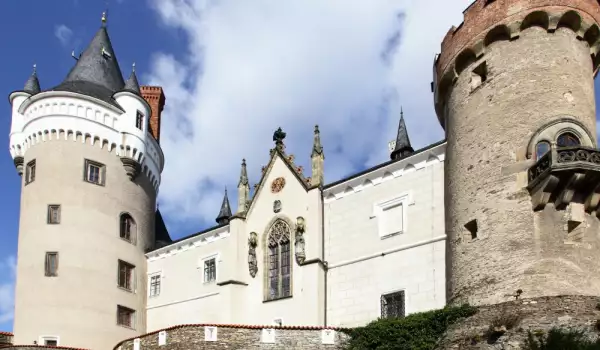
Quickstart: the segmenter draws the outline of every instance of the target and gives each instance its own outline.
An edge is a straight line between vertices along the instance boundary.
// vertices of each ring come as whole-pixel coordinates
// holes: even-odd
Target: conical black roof
[[[396,140],[395,148],[391,154],[391,159],[396,160],[412,154],[414,151],[411,145],[408,134],[403,115],[403,111],[401,109],[401,114],[398,129]]]
[[[223,200],[220,211],[216,219],[217,223],[222,225],[223,224],[227,224],[229,221],[229,219],[232,215],[227,193],[226,189],[225,192]]]
[[[125,83],[124,90],[130,91],[135,93],[137,94],[141,94],[141,92],[138,80],[136,75],[135,70],[132,70],[131,74],[127,81]]]
[[[94,97],[119,107],[112,97],[114,93],[123,89],[125,84],[122,74],[105,25],[103,25],[97,32],[88,46],[83,52],[63,82],[50,90],[57,91],[65,91],[74,92]]]
[[[33,95],[38,93],[41,91],[39,81],[37,75],[36,68],[35,64],[32,73],[26,82],[23,91],[27,92]]]
[[[157,208],[155,215],[155,248],[159,248],[167,245],[173,242],[169,234],[164,221],[161,214]]]

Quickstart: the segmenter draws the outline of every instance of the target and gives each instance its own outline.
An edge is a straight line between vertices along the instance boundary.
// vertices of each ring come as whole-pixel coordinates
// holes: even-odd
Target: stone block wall
[[[341,349],[347,336],[338,329],[324,329],[320,327],[281,327],[230,325],[217,325],[200,324],[196,325],[181,325],[149,333],[136,338],[127,339],[116,345],[114,350],[177,350],[196,349],[200,350],[219,349],[243,349],[247,350],[256,349],[297,349],[334,350]],[[216,334],[211,341],[210,334]],[[273,337],[268,336],[274,333]]]

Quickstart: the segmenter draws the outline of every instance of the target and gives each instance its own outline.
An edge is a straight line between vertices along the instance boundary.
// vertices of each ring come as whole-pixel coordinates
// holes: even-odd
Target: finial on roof
[[[41,91],[38,77],[37,76],[37,65],[33,63],[33,68],[32,73],[26,82],[23,91],[27,92],[33,95],[38,93]]]
[[[102,14],[101,23],[102,21],[102,26],[106,26],[107,20],[107,14],[108,10],[105,10]]]
[[[241,186],[248,186],[249,181],[248,180],[247,170],[246,161],[244,158],[242,161],[240,176],[238,187]]]
[[[320,138],[320,133],[318,125],[315,125],[314,132],[314,139],[312,152],[311,157],[324,154],[323,153],[323,149]]]
[[[219,214],[216,219],[217,223],[221,225],[229,223],[229,219],[232,215],[229,202],[227,193],[227,189],[225,187],[225,192],[222,204],[220,209]]]
[[[132,66],[132,71],[128,79],[125,83],[124,90],[128,90],[134,92],[141,95],[141,91],[137,77],[135,73],[135,63],[133,63]]]
[[[392,160],[396,160],[407,156],[413,153],[414,151],[411,145],[408,134],[403,114],[403,110],[401,106],[401,112],[396,141],[395,147],[390,156]]]

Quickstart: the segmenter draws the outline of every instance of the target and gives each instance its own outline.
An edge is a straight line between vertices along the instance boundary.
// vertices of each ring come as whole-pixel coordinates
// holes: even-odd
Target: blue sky
[[[127,76],[134,61],[142,84],[156,84],[164,87],[167,98],[161,141],[167,159],[159,199],[172,237],[178,238],[212,225],[218,212],[224,186],[235,188],[242,158],[247,158],[251,183],[257,183],[261,165],[266,165],[273,131],[280,126],[287,132],[287,148],[307,170],[314,124],[319,123],[326,155],[326,182],[387,160],[387,142],[394,137],[400,105],[404,110],[414,148],[421,148],[444,137],[434,112],[429,87],[433,57],[439,50],[439,44],[449,27],[460,24],[462,11],[472,0],[399,0],[395,3],[354,0],[253,1],[225,0],[109,0],[109,32],[123,73]],[[42,88],[52,87],[62,80],[74,63],[70,51],[82,51],[98,28],[105,0],[3,0],[0,23],[3,51],[0,96],[22,88],[35,62]],[[0,152],[0,187],[4,209],[0,212],[3,228],[0,250],[0,330],[11,331],[13,322],[9,316],[12,287],[11,267],[16,255],[19,208],[20,182],[8,150],[11,109],[6,98],[0,106],[0,143],[4,143],[6,152]],[[432,3],[439,11],[432,14]],[[195,171],[189,172],[191,159]]]

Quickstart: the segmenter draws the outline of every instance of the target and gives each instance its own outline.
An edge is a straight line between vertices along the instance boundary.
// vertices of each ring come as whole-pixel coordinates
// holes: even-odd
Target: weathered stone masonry
[[[136,339],[139,339],[139,349],[150,350],[156,349],[167,350],[179,350],[196,349],[201,350],[220,349],[304,349],[327,350],[341,349],[342,344],[346,338],[345,334],[335,329],[329,329],[334,335],[334,344],[323,344],[322,337],[323,328],[317,327],[277,327],[230,325],[181,325],[143,335],[138,338],[125,340],[115,346],[114,350],[134,350]],[[205,341],[205,327],[217,327],[217,341]],[[262,336],[263,329],[272,329],[275,333],[274,343],[265,342]],[[165,332],[165,345],[159,345],[160,332]]]
[[[448,236],[448,294],[450,303],[469,302],[474,305],[500,303],[509,300],[521,288],[524,297],[559,295],[600,295],[600,242],[598,236],[600,225],[595,213],[580,213],[577,239],[570,239],[573,233],[569,227],[571,207],[556,209],[552,203],[534,212],[528,186],[527,170],[536,162],[527,148],[534,134],[554,121],[563,120],[583,131],[582,146],[595,147],[596,129],[593,79],[596,68],[599,31],[600,6],[596,0],[498,0],[491,2],[478,0],[466,10],[464,23],[447,34],[436,62],[434,83],[436,110],[441,123],[445,128],[448,145],[445,172],[446,229]]]

